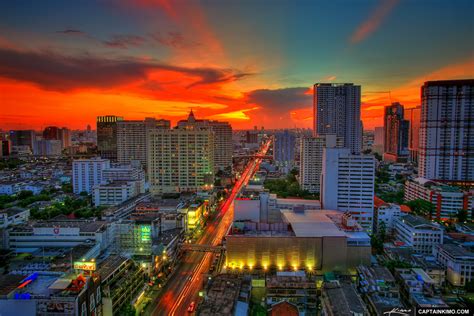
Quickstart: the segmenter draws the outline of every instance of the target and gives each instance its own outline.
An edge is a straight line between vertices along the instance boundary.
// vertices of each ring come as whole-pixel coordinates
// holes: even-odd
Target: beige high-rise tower
[[[147,144],[147,153],[148,177],[150,184],[150,191],[154,194],[182,192],[194,192],[201,189],[205,190],[211,188],[214,181],[214,133],[209,127],[189,126],[187,127],[178,127],[174,129],[153,129],[148,133]]]

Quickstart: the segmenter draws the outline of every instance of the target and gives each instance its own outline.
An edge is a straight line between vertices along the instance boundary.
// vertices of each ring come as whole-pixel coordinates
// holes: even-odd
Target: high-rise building
[[[273,151],[273,155],[275,163],[279,168],[279,169],[285,173],[287,173],[292,170],[294,166],[295,156],[296,136],[293,132],[288,130],[277,132],[274,134]]]
[[[164,193],[195,191],[202,189],[210,189],[214,181],[214,134],[209,127],[198,127],[192,128],[182,127],[178,127],[174,129],[154,129],[149,132],[147,140],[147,154],[148,178],[150,182],[150,191],[155,194]]]
[[[372,149],[372,151],[380,154],[381,155],[383,154],[384,148],[384,127],[375,127],[374,132],[374,143]]]
[[[2,157],[9,156],[10,154],[11,148],[10,150],[11,144],[12,143],[8,140],[0,140],[0,157]]]
[[[467,80],[428,81],[421,87],[421,108],[419,156],[419,175],[427,179],[448,182],[474,183],[474,79]]]
[[[42,140],[37,140],[36,139],[33,153],[37,156],[61,156],[62,144],[60,140],[52,139],[40,139]]]
[[[350,212],[359,223],[363,227],[368,231],[372,231],[374,200],[375,166],[375,158],[371,155],[352,154],[350,149],[346,148],[323,148],[321,186],[321,198],[322,208]]]
[[[13,130],[11,131],[10,132],[10,137],[11,145],[14,146],[27,146],[30,148],[31,152],[33,152],[35,140],[36,140],[36,135],[34,130]]]
[[[299,180],[301,189],[306,190],[312,193],[320,193],[320,182],[322,167],[323,149],[326,147],[341,147],[343,143],[343,138],[338,138],[334,135],[323,135],[325,136],[309,137],[305,137],[301,138],[300,151],[300,157]]]
[[[61,128],[54,126],[48,126],[50,127],[46,127],[43,131],[43,139],[46,140],[59,140],[61,143],[62,148],[70,147],[71,143],[71,135],[70,130],[65,127]]]
[[[177,125],[180,128],[186,128],[188,129],[196,127],[209,127],[214,134],[214,166],[216,171],[232,168],[232,155],[233,151],[232,134],[232,126],[228,122],[224,122],[209,120],[204,120],[196,119],[192,110],[191,110],[187,119],[179,121]]]
[[[102,171],[110,167],[110,161],[107,159],[102,159],[97,157],[90,159],[78,159],[73,161],[72,168],[73,191],[75,194],[79,194],[82,192],[92,193],[93,187],[102,183]]]
[[[125,120],[117,122],[117,159],[119,163],[126,164],[134,160],[138,160],[146,168],[147,159],[146,158],[146,136],[149,130],[154,129],[170,129],[170,121],[161,119],[157,120],[153,118],[145,118],[145,120]]]
[[[100,156],[105,159],[109,159],[114,161],[117,160],[117,122],[123,121],[123,117],[110,115],[106,116],[97,116],[97,145]]]
[[[404,106],[397,102],[385,107],[384,116],[384,160],[395,162],[402,162],[407,160],[408,156],[409,121],[404,119]]]
[[[418,162],[419,142],[420,119],[421,115],[421,108],[419,105],[418,107],[407,109],[405,109],[405,119],[409,121],[409,137],[408,144],[409,154],[409,158],[411,162]]]
[[[348,148],[354,153],[360,153],[362,146],[362,123],[360,118],[361,96],[361,87],[350,83],[339,84],[323,83],[318,83],[314,85],[313,109],[314,113],[314,132],[316,136],[320,136],[330,134],[334,134],[338,137],[344,137],[344,147]]]

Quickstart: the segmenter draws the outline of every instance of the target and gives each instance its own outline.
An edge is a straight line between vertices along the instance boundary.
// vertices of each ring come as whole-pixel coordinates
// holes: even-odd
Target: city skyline
[[[72,129],[84,128],[88,124],[95,126],[96,116],[115,115],[131,120],[151,117],[170,120],[173,125],[186,117],[191,107],[198,118],[229,121],[235,129],[251,128],[256,125],[268,128],[312,127],[312,85],[318,82],[337,83],[353,83],[362,87],[361,114],[365,130],[383,125],[383,107],[398,101],[408,109],[420,104],[420,89],[425,81],[469,78],[474,76],[473,42],[466,39],[472,37],[471,2],[458,0],[455,4],[433,0],[430,6],[423,2],[393,1],[364,1],[348,6],[346,1],[292,3],[284,1],[250,3],[206,1],[202,2],[144,1],[87,1],[67,4],[57,1],[0,4],[0,61],[0,89],[2,106],[0,129],[42,129],[47,126],[66,126]],[[55,18],[38,19],[47,13]],[[424,19],[422,24],[417,17],[422,15]]]

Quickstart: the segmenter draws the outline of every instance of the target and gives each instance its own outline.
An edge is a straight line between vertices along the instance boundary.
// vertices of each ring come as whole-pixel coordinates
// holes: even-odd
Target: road
[[[163,289],[162,293],[150,306],[151,311],[146,314],[159,315],[186,315],[188,307],[193,301],[197,302],[199,292],[205,283],[204,282],[210,267],[213,253],[189,252],[183,256],[182,262],[178,264],[174,273]],[[234,200],[240,191],[248,182],[256,171],[257,171],[262,160],[261,158],[254,158],[248,164],[226,200],[223,204],[219,212],[212,221],[209,221],[197,243],[216,246],[220,244],[233,220]],[[259,155],[265,155],[270,145],[270,140],[260,150]]]

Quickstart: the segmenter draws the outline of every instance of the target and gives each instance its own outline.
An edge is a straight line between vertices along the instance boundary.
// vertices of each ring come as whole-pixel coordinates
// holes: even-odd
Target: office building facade
[[[346,148],[323,148],[321,186],[321,198],[322,208],[350,212],[360,225],[368,231],[372,231],[373,221],[374,195],[375,171],[375,158],[371,155],[358,155],[352,154],[350,149]]]
[[[400,162],[407,161],[409,152],[408,151],[409,127],[409,121],[404,119],[404,107],[399,103],[392,103],[392,105],[385,107],[384,116],[384,160],[394,162]]]
[[[344,147],[348,148],[354,153],[360,153],[362,146],[362,123],[360,118],[361,96],[361,87],[350,83],[338,84],[322,83],[314,84],[313,108],[314,114],[314,133],[318,136],[333,134],[344,139]]]
[[[474,79],[468,80],[432,81],[425,82],[421,90],[420,150],[419,155],[419,175],[427,179],[447,182],[474,183]]]
[[[113,161],[117,161],[117,122],[123,121],[123,117],[110,115],[106,116],[97,116],[97,146],[100,156],[105,159],[109,159]]]

